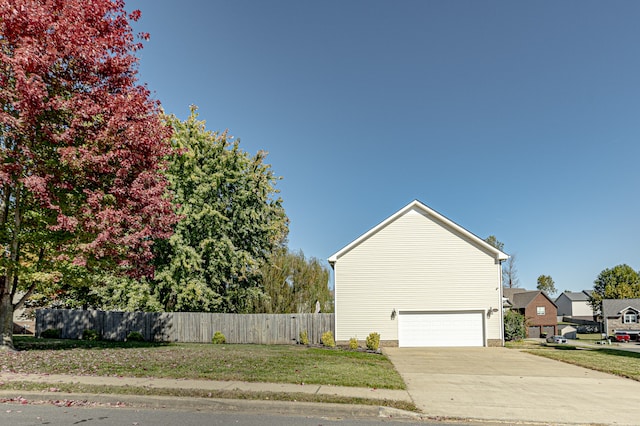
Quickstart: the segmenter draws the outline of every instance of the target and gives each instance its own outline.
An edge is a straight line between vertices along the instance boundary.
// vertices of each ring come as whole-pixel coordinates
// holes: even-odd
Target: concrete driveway
[[[426,415],[512,422],[518,421],[553,424],[599,424],[640,425],[640,382],[614,376],[504,348],[384,348],[385,352],[407,384],[408,391],[415,403]]]

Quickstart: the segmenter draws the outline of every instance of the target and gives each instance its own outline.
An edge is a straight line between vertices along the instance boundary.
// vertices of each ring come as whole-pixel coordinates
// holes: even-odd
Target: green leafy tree
[[[506,310],[504,317],[504,334],[507,341],[519,340],[523,339],[526,335],[526,320],[525,316],[515,311],[511,310]]]
[[[537,289],[545,292],[550,295],[554,294],[558,291],[555,286],[555,283],[551,276],[547,275],[540,275],[537,279]]]
[[[170,130],[160,120],[159,104],[151,99],[148,90],[137,81],[137,51],[142,47],[133,34],[130,22],[139,19],[140,11],[126,13],[123,1],[100,0],[84,1],[5,0],[0,3],[0,349],[13,348],[13,311],[25,303],[35,291],[55,287],[61,290],[75,282],[82,282],[95,271],[110,270],[135,276],[153,275],[151,246],[156,239],[168,238],[176,218],[171,201],[166,195],[167,182],[162,173],[165,158],[172,151],[169,142]]]
[[[266,313],[314,313],[317,307],[323,312],[333,312],[332,295],[329,288],[329,271],[318,259],[314,258],[307,259],[302,251],[296,252],[291,252],[284,247],[277,251],[273,255],[261,270],[261,277],[265,296],[257,310]]]
[[[504,244],[498,240],[497,239],[494,235],[491,235],[485,239],[485,243],[486,242],[491,245],[497,249],[503,252]]]
[[[84,308],[90,307],[96,309],[109,311],[110,310],[130,312],[158,312],[163,310],[162,306],[157,300],[153,293],[148,279],[144,278],[140,279],[105,274],[92,277],[93,281],[100,284],[89,289],[84,293],[90,296],[93,303],[87,303],[88,306],[81,306]],[[80,296],[70,300],[70,302],[76,302],[80,300],[81,295],[77,295]]]
[[[594,282],[594,288],[589,302],[596,313],[602,313],[602,300],[607,299],[615,299],[636,298],[640,298],[640,274],[628,265],[622,264],[609,269],[603,270],[598,276]]]
[[[82,279],[77,276],[75,280],[64,280],[45,286],[41,284],[24,306],[31,308],[86,309],[113,310],[131,312],[139,311],[148,312],[155,312],[162,311],[162,307],[153,293],[149,283],[149,279],[118,275],[103,271],[105,272],[90,274],[86,273],[81,275]]]
[[[206,130],[204,121],[199,121],[196,108],[192,106],[189,118],[182,122],[174,116],[166,116],[166,122],[175,130],[172,142],[176,152],[170,159],[167,174],[178,208],[180,220],[172,237],[156,246],[157,270],[153,286],[157,298],[166,311],[253,312],[264,296],[261,285],[261,268],[272,252],[283,245],[288,231],[288,221],[274,185],[278,179],[265,161],[266,153],[261,151],[252,156],[241,150],[237,142],[225,132],[221,133]]]

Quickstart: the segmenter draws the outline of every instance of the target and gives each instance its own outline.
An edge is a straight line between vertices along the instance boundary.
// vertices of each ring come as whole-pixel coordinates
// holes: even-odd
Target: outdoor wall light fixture
[[[396,317],[397,313],[395,308],[394,308],[391,313],[391,320],[394,320]]]
[[[500,310],[496,308],[489,307],[486,314],[488,318],[494,313],[496,313]]]

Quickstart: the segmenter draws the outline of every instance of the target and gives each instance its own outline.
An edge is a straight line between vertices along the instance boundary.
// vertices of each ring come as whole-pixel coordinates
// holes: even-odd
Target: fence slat
[[[107,340],[123,341],[131,331],[140,332],[147,341],[159,341],[209,343],[214,333],[218,330],[225,335],[227,343],[270,344],[298,344],[301,331],[306,331],[311,344],[319,344],[322,334],[327,331],[335,332],[334,314],[321,313],[317,314],[304,313],[296,314],[239,314],[179,312],[173,313],[155,313],[52,309],[38,309],[36,313],[36,336],[40,337],[43,331],[50,329],[59,329],[62,338],[80,339],[84,330],[93,329]]]

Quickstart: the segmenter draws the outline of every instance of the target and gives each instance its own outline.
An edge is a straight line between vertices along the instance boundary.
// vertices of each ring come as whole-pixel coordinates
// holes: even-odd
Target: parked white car
[[[567,339],[565,337],[558,335],[555,335],[547,337],[546,341],[549,343],[554,343],[558,344],[567,343]]]

